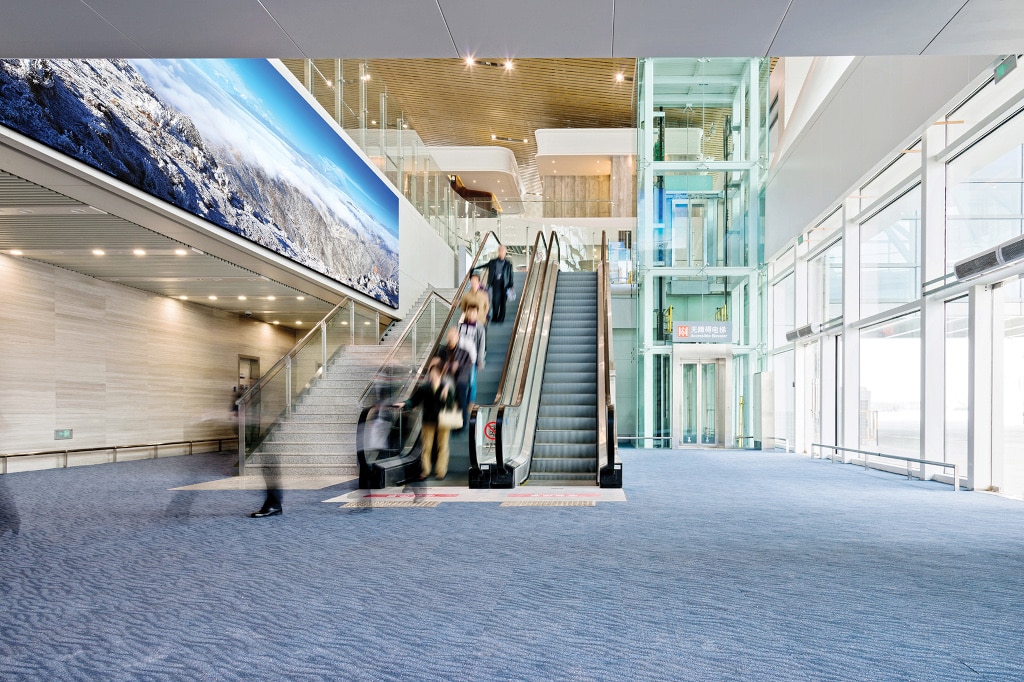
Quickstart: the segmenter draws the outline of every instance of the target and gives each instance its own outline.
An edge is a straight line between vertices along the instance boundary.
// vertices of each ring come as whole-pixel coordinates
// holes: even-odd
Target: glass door
[[[718,421],[718,361],[697,361],[682,363],[680,401],[680,414],[681,422],[680,439],[682,445],[719,445]]]

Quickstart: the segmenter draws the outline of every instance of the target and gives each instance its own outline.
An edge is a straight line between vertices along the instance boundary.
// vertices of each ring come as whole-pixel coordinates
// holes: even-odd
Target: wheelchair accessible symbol
[[[491,421],[485,425],[484,434],[487,439],[493,441],[496,437],[496,421]]]

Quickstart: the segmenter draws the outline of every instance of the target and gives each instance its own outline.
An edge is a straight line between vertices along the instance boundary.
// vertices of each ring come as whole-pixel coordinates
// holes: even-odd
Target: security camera
[[[253,314],[251,310],[246,310],[243,314],[247,317],[251,317]]]

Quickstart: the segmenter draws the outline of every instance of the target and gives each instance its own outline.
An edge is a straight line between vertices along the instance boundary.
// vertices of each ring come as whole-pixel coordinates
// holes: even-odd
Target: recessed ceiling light
[[[211,295],[207,298],[212,301],[213,301],[217,300],[217,296],[213,295]]]
[[[364,325],[368,326],[369,325],[371,324],[369,320],[365,321],[364,320]]]
[[[623,73],[622,72],[618,72],[617,74],[616,72],[615,78],[616,82],[623,82],[625,77]]]
[[[275,320],[271,323],[274,325],[279,325],[279,321],[277,320]]]
[[[348,325],[348,321],[343,320],[341,323],[342,326],[346,326]]]
[[[305,297],[303,296],[298,296],[295,298],[299,301],[304,301],[305,299]]]
[[[506,59],[504,63],[504,68],[507,70],[511,70],[514,68],[514,64],[512,60],[510,59]]]
[[[146,254],[145,250],[141,249],[133,249],[133,254],[137,256],[142,256],[146,255]]]
[[[105,255],[105,252],[101,249],[92,249],[92,254],[97,256],[101,256]]]
[[[371,125],[376,125],[377,123],[377,121],[375,120],[371,120]]]
[[[301,325],[302,323],[302,321],[300,320],[298,320],[294,323],[297,325]]]
[[[238,300],[243,301],[247,300],[247,297],[243,295],[242,296],[238,296]]]
[[[468,66],[472,66],[475,64],[475,60],[473,56],[469,56],[465,58],[466,65]]]
[[[180,296],[179,295],[179,299],[185,301],[183,300],[188,300],[188,296],[184,295]]]
[[[272,301],[276,300],[276,297],[274,296],[269,296],[268,295],[267,300]]]
[[[187,251],[185,249],[181,249],[179,248],[174,251],[175,254],[179,256],[183,256],[187,255]]]
[[[10,256],[11,255],[18,256],[24,255],[22,251],[17,249],[13,249],[9,251]]]

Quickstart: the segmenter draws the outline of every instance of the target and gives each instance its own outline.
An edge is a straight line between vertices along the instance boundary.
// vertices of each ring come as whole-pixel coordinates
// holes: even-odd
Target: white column
[[[654,430],[654,420],[652,410],[655,403],[653,395],[653,358],[651,351],[653,344],[654,287],[655,283],[650,264],[653,260],[654,190],[652,158],[654,146],[653,111],[654,87],[654,73],[653,62],[646,58],[642,63],[642,77],[644,110],[640,112],[642,123],[638,156],[643,161],[637,172],[643,174],[644,201],[642,205],[636,247],[640,252],[638,259],[638,280],[640,284],[639,307],[637,318],[639,327],[638,340],[638,351],[643,357],[642,382],[639,393],[643,402],[643,423],[639,435],[652,437]]]
[[[943,301],[923,299],[921,310],[920,458],[935,460],[945,460],[944,424],[945,408],[945,307]],[[922,161],[921,284],[943,276],[945,272],[945,165],[935,160],[935,156],[945,145],[945,131],[942,126],[930,126],[925,132],[922,143]],[[932,474],[922,466],[922,476],[926,481]]]
[[[854,325],[860,318],[860,224],[848,222],[848,216],[856,212],[856,199],[845,202],[842,210],[843,222],[843,238],[842,242],[843,262],[843,308],[844,332],[842,366],[843,378],[843,438],[842,447],[860,448],[860,331]]]
[[[992,443],[993,421],[992,417],[993,373],[992,353],[993,347],[993,299],[991,286],[978,284],[969,291],[969,311],[968,426],[968,444],[967,489],[986,490],[992,486]]]
[[[794,452],[809,452],[809,444],[805,437],[809,408],[806,387],[814,379],[806,373],[806,355],[812,352],[807,343],[797,342],[794,349],[794,441],[793,446]],[[807,324],[807,278],[808,268],[806,258],[796,254],[794,272],[794,314],[795,328]]]

